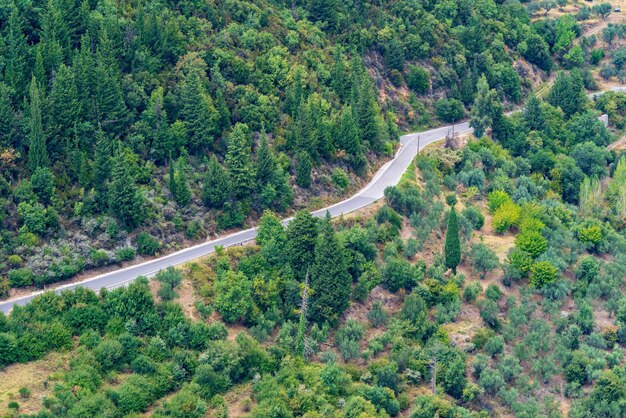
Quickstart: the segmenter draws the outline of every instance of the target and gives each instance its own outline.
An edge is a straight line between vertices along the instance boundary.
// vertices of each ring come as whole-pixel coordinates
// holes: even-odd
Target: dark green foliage
[[[434,103],[437,116],[440,120],[444,122],[453,123],[457,122],[462,118],[464,114],[464,110],[463,105],[459,100],[455,99],[441,99]]]
[[[230,176],[233,195],[237,198],[244,199],[249,197],[254,185],[254,170],[252,165],[251,152],[251,141],[249,137],[249,131],[247,126],[243,124],[236,124],[228,139],[228,148],[225,160],[225,164]]]
[[[31,172],[34,172],[37,168],[46,167],[49,163],[48,153],[45,134],[43,130],[42,113],[42,101],[38,83],[33,75],[30,86],[29,95],[29,113],[28,136],[29,140],[28,145],[28,165]]]
[[[386,260],[381,269],[381,276],[383,284],[386,288],[393,292],[396,292],[402,288],[409,290],[417,283],[417,273],[409,263],[409,262],[403,259],[394,257],[391,257]]]
[[[287,230],[287,245],[286,250],[290,264],[297,277],[303,280],[314,259],[314,253],[318,236],[317,227],[317,222],[308,211],[298,211],[295,217],[289,224]]]
[[[142,255],[152,255],[156,254],[159,250],[161,245],[159,241],[148,233],[144,231],[138,234],[136,240],[137,248],[137,252]]]
[[[132,175],[129,166],[127,165],[122,152],[118,152],[113,166],[109,196],[109,205],[112,212],[118,219],[122,223],[129,228],[135,228],[144,220],[144,214],[143,199]]]
[[[307,152],[301,152],[297,158],[296,173],[296,182],[300,187],[305,188],[309,188],[311,184],[312,180],[311,173],[312,163],[311,158]]]
[[[321,323],[326,322],[335,323],[348,306],[350,297],[352,280],[348,270],[343,250],[334,232],[328,211],[326,217],[320,226],[320,231],[314,251],[315,257],[310,269],[310,282],[313,293],[311,297],[311,319]]]
[[[218,209],[222,208],[230,194],[230,181],[226,170],[222,167],[214,156],[210,159],[207,170],[204,176],[202,191],[202,198],[206,206],[210,208],[214,208]]]
[[[583,82],[579,72],[573,71],[569,74],[561,71],[557,76],[554,84],[547,98],[548,103],[555,107],[561,107],[566,116],[570,117],[576,113],[582,111],[587,99],[584,90]]]
[[[456,273],[456,268],[460,262],[461,256],[458,221],[456,211],[453,207],[449,215],[444,249],[445,263],[446,267],[452,270],[455,275]]]
[[[417,94],[422,95],[428,92],[430,85],[430,75],[428,71],[421,67],[417,66],[409,66],[408,73],[405,78],[407,83],[408,87]]]

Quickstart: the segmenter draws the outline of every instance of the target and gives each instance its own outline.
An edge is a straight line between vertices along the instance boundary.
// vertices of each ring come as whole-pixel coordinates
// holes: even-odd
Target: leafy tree
[[[547,241],[539,232],[535,231],[527,231],[525,230],[518,234],[515,239],[515,245],[521,250],[529,254],[533,257],[536,258],[543,254],[547,248]]]
[[[186,169],[187,163],[182,155],[177,162],[176,167],[176,171],[174,179],[176,185],[175,188],[175,194],[176,202],[181,206],[187,206],[191,201],[191,191],[188,184],[186,177]]]
[[[241,272],[228,271],[216,280],[214,285],[216,297],[215,298],[215,308],[221,315],[225,322],[229,323],[233,323],[243,319],[247,319],[252,312],[254,304],[252,297],[252,286],[250,280]]]
[[[569,75],[564,72],[558,74],[547,98],[548,103],[555,107],[560,107],[568,118],[577,113],[582,111],[587,100],[584,89],[582,78],[577,71],[572,71]]]
[[[54,192],[54,177],[51,171],[47,168],[42,167],[38,167],[31,176],[31,182],[33,190],[39,201],[45,204],[49,204]]]
[[[451,99],[441,99],[435,102],[435,110],[438,118],[445,122],[451,123],[455,123],[462,119],[464,115],[464,111],[463,104],[459,100],[450,98]]]
[[[315,246],[315,258],[311,268],[311,288],[313,292],[311,299],[311,318],[320,323],[326,321],[334,324],[348,306],[351,292],[352,279],[348,271],[343,249],[337,238],[332,226],[329,211],[320,227],[320,233]]]
[[[488,247],[485,244],[479,243],[472,245],[470,253],[471,261],[472,265],[474,269],[480,272],[481,278],[482,280],[488,272],[493,270],[498,267],[500,263],[497,255]]]
[[[406,76],[406,81],[409,88],[417,94],[420,95],[426,94],[430,88],[430,75],[428,71],[422,67],[413,65],[411,65],[408,70],[408,74]]]
[[[460,262],[461,258],[461,252],[457,217],[456,210],[452,208],[449,215],[444,249],[445,263],[446,267],[452,270],[455,275],[456,273],[456,268]]]
[[[409,262],[401,258],[395,257],[389,257],[385,262],[381,268],[381,276],[383,284],[386,288],[393,292],[396,292],[403,288],[409,291],[416,283],[416,274]]]
[[[612,10],[612,7],[610,3],[600,3],[602,4],[597,4],[593,5],[591,9],[593,13],[597,15],[603,19],[604,20],[609,16]]]
[[[270,242],[271,240],[279,238],[281,235],[285,235],[285,231],[279,218],[275,214],[270,211],[265,210],[260,220],[257,230],[256,243],[261,246],[262,246]]]

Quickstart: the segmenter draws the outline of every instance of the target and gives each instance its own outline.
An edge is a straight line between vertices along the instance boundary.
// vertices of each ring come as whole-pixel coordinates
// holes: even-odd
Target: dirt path
[[[622,137],[622,138],[612,143],[607,146],[607,149],[611,151],[614,150],[626,150],[626,137]]]

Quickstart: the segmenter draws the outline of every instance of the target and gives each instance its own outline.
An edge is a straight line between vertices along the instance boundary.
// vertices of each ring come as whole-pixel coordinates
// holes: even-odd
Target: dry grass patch
[[[0,372],[0,416],[5,416],[9,415],[8,404],[13,401],[18,402],[20,406],[19,414],[35,414],[40,410],[43,397],[50,394],[52,391],[53,383],[46,384],[50,380],[54,380],[54,375],[58,375],[68,370],[71,353],[51,353],[43,359],[23,364],[16,364],[11,366]],[[24,399],[20,396],[19,391],[23,386],[32,392],[28,399]]]

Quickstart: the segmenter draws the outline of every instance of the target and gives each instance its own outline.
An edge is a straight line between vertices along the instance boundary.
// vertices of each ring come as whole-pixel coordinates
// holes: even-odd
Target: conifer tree
[[[217,132],[217,127],[219,116],[211,98],[206,92],[198,71],[192,71],[185,79],[182,84],[181,99],[182,104],[181,115],[185,123],[189,137],[189,144],[191,148],[197,150],[209,147],[213,144],[214,139],[213,135]]]
[[[93,176],[92,176],[95,195],[95,200],[98,206],[104,209],[104,208],[108,207],[109,202],[108,193],[108,182],[110,178],[112,165],[112,160],[111,156],[112,152],[112,147],[109,139],[101,129],[98,129],[95,136],[96,138],[94,153]]]
[[[349,304],[352,281],[345,258],[344,250],[335,233],[331,221],[330,214],[328,211],[321,225],[321,230],[315,248],[315,260],[311,267],[311,288],[313,292],[311,296],[311,318],[320,323],[327,321],[332,324],[336,323]]]
[[[220,209],[223,207],[230,194],[231,188],[227,172],[220,164],[214,155],[210,160],[204,177],[202,191],[202,196],[204,204],[209,208]]]
[[[541,107],[541,103],[539,99],[533,94],[529,98],[523,111],[523,116],[524,122],[527,128],[532,131],[538,131],[542,130],[545,126],[545,116]]]
[[[46,144],[46,140],[42,124],[42,113],[40,93],[36,79],[33,77],[31,82],[30,89],[29,118],[29,138],[28,165],[31,172],[33,172],[39,167],[44,167],[48,166],[49,162]]]
[[[0,146],[5,147],[14,146],[14,136],[15,132],[14,115],[14,109],[11,102],[12,93],[10,88],[4,83],[0,82]]]
[[[309,188],[312,182],[311,171],[312,167],[312,163],[311,158],[307,152],[301,152],[298,156],[297,160],[296,171],[296,183],[301,187],[305,188]]]
[[[4,55],[4,81],[12,90],[14,100],[21,97],[21,92],[25,91],[27,84],[27,68],[28,48],[22,25],[22,19],[18,9],[14,2],[10,2],[10,14],[6,24],[7,28],[5,40],[6,45]]]
[[[287,243],[285,251],[287,252],[289,261],[293,271],[297,278],[303,279],[306,272],[313,260],[315,247],[317,238],[317,221],[309,212],[305,210],[298,211],[294,218],[289,224],[287,228]]]
[[[456,211],[453,206],[449,215],[444,250],[445,262],[445,266],[450,269],[456,274],[456,269],[460,262],[461,255],[458,220]]]
[[[273,180],[276,169],[276,161],[273,152],[269,146],[265,132],[262,132],[257,154],[256,165],[256,174],[257,186],[262,187]]]
[[[174,161],[172,157],[172,153],[170,151],[169,156],[169,186],[170,192],[174,199],[175,200],[176,200],[177,190],[176,186],[177,186],[175,175],[175,165]]]
[[[362,80],[358,88],[358,100],[356,108],[357,121],[361,134],[361,138],[368,143],[373,150],[378,151],[382,150],[379,116],[380,111],[370,77],[366,75],[361,78]]]
[[[187,178],[185,170],[186,168],[186,162],[185,157],[181,156],[178,161],[176,165],[175,181],[176,183],[175,189],[176,191],[175,198],[177,203],[181,206],[187,206],[191,201],[191,191],[187,181]]]
[[[574,114],[583,110],[587,99],[584,88],[584,84],[580,74],[577,70],[573,70],[569,75],[564,72],[559,72],[551,89],[547,98],[548,103],[555,107],[560,107],[568,118]]]
[[[149,142],[150,155],[157,161],[163,161],[173,151],[174,145],[171,136],[169,132],[168,117],[164,104],[164,91],[161,86],[152,92],[148,105],[141,116],[142,128],[142,132]]]
[[[229,173],[233,193],[236,198],[245,199],[249,197],[254,187],[254,169],[251,154],[251,142],[247,125],[238,123],[240,124],[235,125],[228,138],[228,145],[225,163]]]
[[[112,179],[109,194],[109,203],[112,214],[124,225],[130,229],[133,229],[141,224],[144,215],[143,200],[122,150],[119,149],[115,158],[111,175]]]
[[[484,75],[477,81],[477,92],[473,107],[472,106],[470,125],[474,130],[474,136],[479,138],[483,136],[488,128],[492,126],[493,122],[493,107],[497,97],[496,91],[490,88],[485,76]]]
[[[84,118],[89,121],[96,122],[96,118],[94,98],[94,75],[95,59],[90,49],[92,40],[88,35],[83,35],[81,39],[81,46],[78,52],[74,55],[72,68],[74,72],[76,85],[78,93],[78,97],[81,103],[81,108]]]
[[[48,101],[47,124],[49,135],[48,149],[53,160],[58,160],[63,158],[66,154],[66,147],[73,135],[75,125],[80,122],[82,113],[81,107],[72,69],[61,64],[56,73],[51,92]]]

